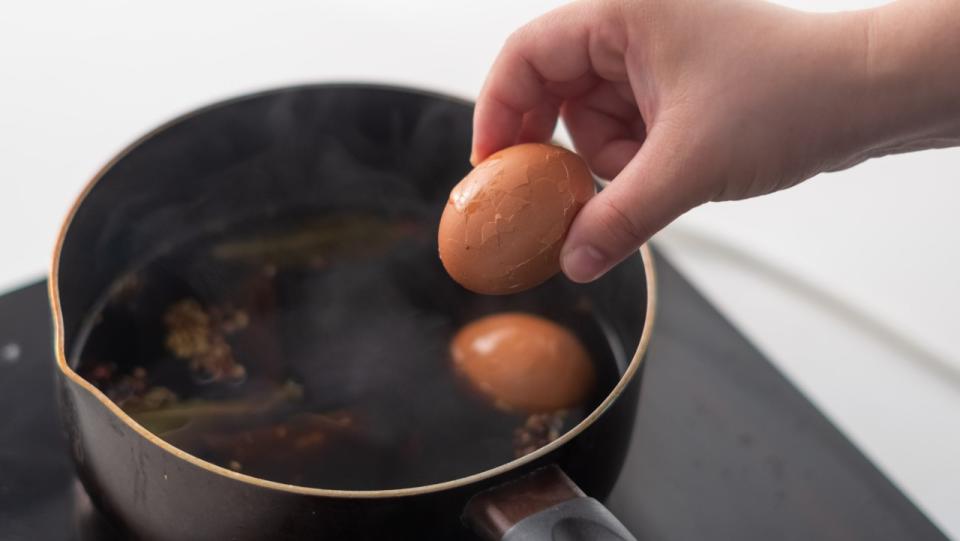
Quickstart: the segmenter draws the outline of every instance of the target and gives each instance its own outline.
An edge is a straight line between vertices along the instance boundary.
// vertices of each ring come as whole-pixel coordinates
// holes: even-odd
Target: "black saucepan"
[[[628,536],[591,496],[602,501],[619,474],[630,435],[654,310],[653,274],[645,248],[593,285],[575,285],[558,276],[527,295],[477,299],[448,280],[436,258],[435,227],[450,189],[469,170],[472,106],[469,102],[415,90],[371,85],[323,84],[273,90],[224,102],[193,112],[156,129],[123,151],[94,178],[73,208],[60,234],[49,283],[56,326],[56,353],[62,416],[81,480],[97,506],[130,537],[159,540],[368,539],[460,539],[474,535],[510,539],[547,538],[562,531],[565,539],[621,539]],[[423,282],[424,294],[448,303],[476,302],[486,310],[525,309],[550,314],[588,303],[612,345],[616,377],[585,418],[551,443],[523,457],[470,475],[425,485],[377,490],[336,490],[272,482],[210,463],[176,448],[138,424],[77,370],[86,322],[111,284],[144,262],[203,231],[228,230],[250,222],[307,212],[321,213],[345,210],[387,215],[402,211],[423,227],[425,252],[406,273]],[[341,317],[350,326],[348,310]]]

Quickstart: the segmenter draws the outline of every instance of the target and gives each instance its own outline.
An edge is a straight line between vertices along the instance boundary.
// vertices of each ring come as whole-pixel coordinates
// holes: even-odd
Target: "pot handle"
[[[468,524],[486,541],[636,541],[636,539],[612,513],[598,501],[585,495],[569,477],[557,466],[551,465],[520,478],[477,494],[468,502],[462,519]]]

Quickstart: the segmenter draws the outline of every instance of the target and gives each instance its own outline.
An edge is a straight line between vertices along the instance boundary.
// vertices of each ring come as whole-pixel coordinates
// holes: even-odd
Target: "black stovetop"
[[[661,257],[657,258],[660,304],[653,341],[647,362],[629,458],[608,504],[640,540],[940,540],[947,539],[754,348]],[[37,283],[0,298],[0,541],[98,541],[116,539],[91,507],[73,473],[64,440],[60,434],[54,397],[51,323],[45,283]]]

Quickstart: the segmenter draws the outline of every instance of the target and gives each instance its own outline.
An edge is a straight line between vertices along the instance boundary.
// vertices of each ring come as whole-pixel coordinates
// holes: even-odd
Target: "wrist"
[[[849,79],[854,89],[850,95],[855,97],[853,120],[856,126],[856,146],[853,150],[852,164],[870,157],[912,150],[949,146],[960,143],[960,59],[960,18],[950,11],[960,9],[960,3],[955,0],[902,0],[878,8],[841,15],[851,36],[859,36],[852,51],[854,65]]]

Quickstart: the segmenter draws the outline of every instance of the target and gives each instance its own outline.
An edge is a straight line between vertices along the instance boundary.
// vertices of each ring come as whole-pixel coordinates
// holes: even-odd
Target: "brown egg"
[[[439,255],[449,275],[464,287],[478,293],[496,295],[520,292],[540,284],[560,271],[559,253],[568,229],[576,214],[595,192],[594,180],[584,161],[574,153],[556,146],[530,143],[513,146],[492,155],[471,171],[452,191],[441,219],[438,233]]]
[[[505,313],[485,317],[468,324],[457,333],[451,344],[451,352],[455,368],[463,374],[473,387],[492,401],[495,406],[503,410],[527,413],[548,413],[577,406],[586,399],[594,384],[594,367],[586,350],[577,337],[567,329],[544,318],[522,313]]]

